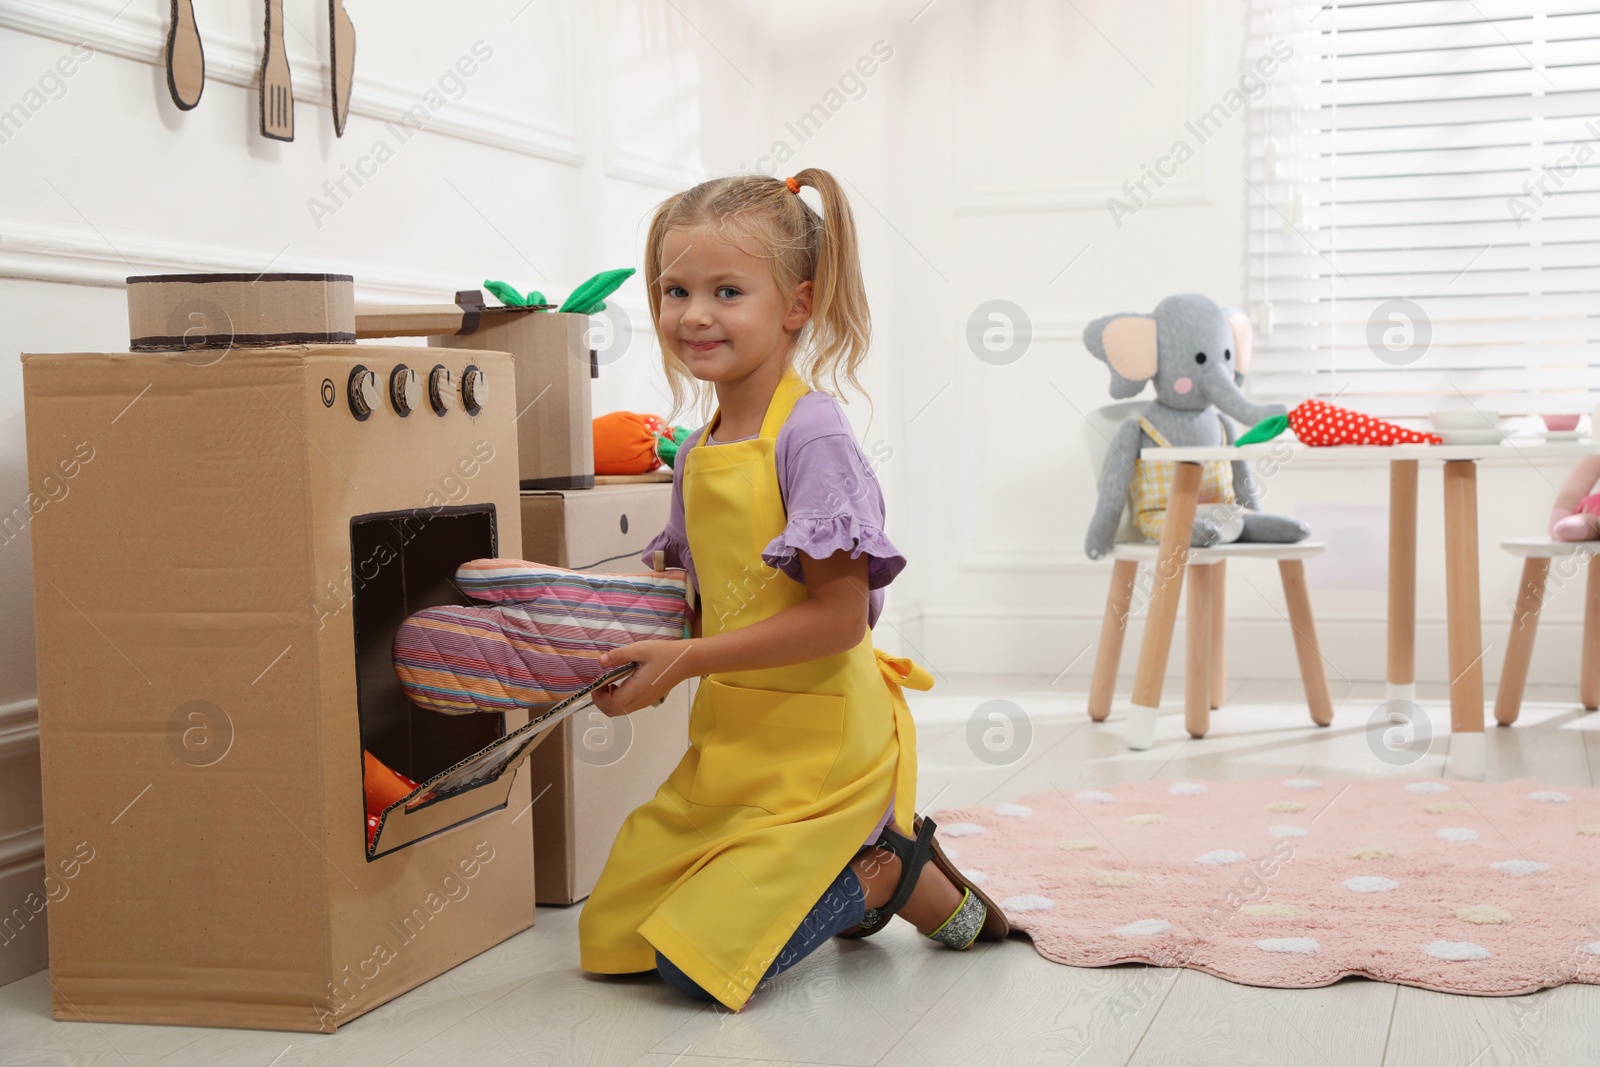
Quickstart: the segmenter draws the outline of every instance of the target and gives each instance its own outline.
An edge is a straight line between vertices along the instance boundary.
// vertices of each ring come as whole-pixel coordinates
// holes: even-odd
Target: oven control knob
[[[487,394],[487,382],[485,373],[475,366],[468,366],[463,373],[462,382],[462,397],[464,406],[470,415],[476,415],[486,402]]]
[[[348,399],[350,408],[357,419],[366,420],[381,403],[381,396],[376,373],[358,364],[351,372],[348,384]]]
[[[394,366],[390,376],[390,396],[392,404],[399,415],[406,416],[421,406],[421,385],[416,371],[403,364]]]
[[[451,371],[443,365],[436,365],[431,371],[429,377],[429,401],[435,413],[441,416],[445,415],[456,405],[455,382]]]

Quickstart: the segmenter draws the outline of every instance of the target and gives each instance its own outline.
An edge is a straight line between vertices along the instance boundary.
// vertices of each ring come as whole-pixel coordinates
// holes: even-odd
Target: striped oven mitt
[[[458,588],[486,605],[429,607],[412,615],[400,626],[393,645],[394,670],[409,698],[420,707],[448,714],[502,711],[554,703],[586,687],[603,673],[598,661],[604,651],[642,640],[688,637],[690,614],[685,571],[636,574],[594,574],[512,559],[483,559],[461,565],[456,574]]]

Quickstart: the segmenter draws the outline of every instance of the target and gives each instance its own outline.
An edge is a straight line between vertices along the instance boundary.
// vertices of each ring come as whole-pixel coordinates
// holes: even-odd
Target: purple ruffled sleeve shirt
[[[788,519],[784,531],[766,546],[762,559],[798,582],[804,579],[798,552],[822,560],[843,548],[853,557],[868,556],[869,627],[874,626],[881,613],[885,588],[904,567],[906,560],[884,534],[885,507],[878,481],[837,400],[827,393],[811,392],[799,399],[777,436],[775,466]],[[671,508],[666,528],[649,543],[641,557],[648,566],[656,550],[663,550],[666,566],[685,568],[699,585],[687,539],[681,482],[688,452],[699,444],[706,428],[701,427],[680,447],[675,463]]]

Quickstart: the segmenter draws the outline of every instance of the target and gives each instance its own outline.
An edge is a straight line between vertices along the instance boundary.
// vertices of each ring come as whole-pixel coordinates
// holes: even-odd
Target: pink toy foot
[[[1557,521],[1551,528],[1551,533],[1554,540],[1565,542],[1576,542],[1600,539],[1600,516],[1588,514],[1577,514]]]

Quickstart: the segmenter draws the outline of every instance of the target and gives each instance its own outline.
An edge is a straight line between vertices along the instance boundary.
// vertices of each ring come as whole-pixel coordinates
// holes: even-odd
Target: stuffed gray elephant
[[[1117,433],[1100,480],[1098,500],[1085,543],[1086,553],[1095,560],[1110,552],[1125,503],[1133,508],[1135,525],[1148,537],[1158,540],[1173,470],[1169,463],[1151,470],[1138,459],[1142,448],[1168,444],[1173,447],[1212,447],[1233,441],[1233,431],[1217,410],[1249,426],[1286,411],[1282,404],[1254,404],[1239,391],[1251,351],[1251,326],[1243,311],[1226,311],[1204,295],[1183,293],[1162,300],[1151,315],[1129,313],[1102,317],[1086,326],[1083,336],[1086,347],[1111,368],[1110,395],[1119,399],[1134,397],[1151,381],[1157,395],[1139,418],[1126,421]],[[1237,504],[1242,525],[1239,541],[1288,543],[1308,538],[1310,528],[1296,519],[1257,512],[1257,494],[1246,463],[1219,461],[1203,464],[1201,504]],[[1189,544],[1205,548],[1222,538],[1221,528],[1209,517],[1196,517]]]

